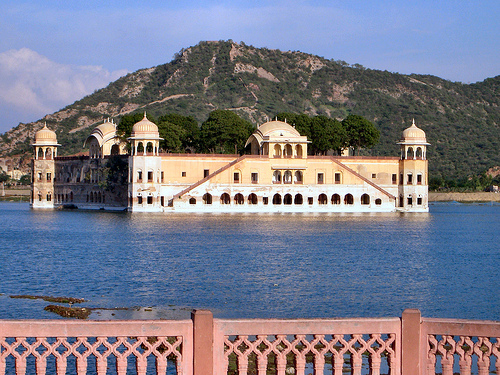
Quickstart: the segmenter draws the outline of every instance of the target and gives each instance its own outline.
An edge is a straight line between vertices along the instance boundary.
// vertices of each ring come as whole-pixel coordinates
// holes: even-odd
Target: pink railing
[[[426,374],[442,373],[444,375],[453,375],[454,373],[488,375],[493,373],[500,374],[500,322],[456,320],[435,319],[423,318],[422,323],[422,344],[427,347],[421,351],[422,356],[421,360],[426,368]]]
[[[111,321],[107,322],[89,321],[28,321],[0,321],[0,374],[30,375],[35,374],[79,374],[96,374],[100,375],[111,374],[125,375],[132,372],[141,375],[153,373],[165,374],[168,366],[176,368],[174,373],[188,375],[192,374],[192,321]]]
[[[231,320],[213,319],[212,312],[205,310],[194,311],[191,320],[177,321],[73,321],[53,320],[0,321],[0,375],[51,374],[98,374],[124,374],[242,375],[331,374],[336,375],[389,374],[393,375],[468,374],[488,375],[493,373],[500,374],[500,322],[421,318],[419,310],[404,310],[401,318],[285,320]]]
[[[381,367],[392,374],[400,374],[400,338],[401,322],[399,318],[388,318],[386,319],[284,320],[248,320],[234,321],[214,320],[214,366],[216,374],[244,374],[251,373],[260,375],[273,374],[283,375],[288,374],[304,375],[306,371],[316,374],[323,374],[326,368],[329,374],[342,375],[347,371],[355,375],[365,373],[376,375],[380,374]]]

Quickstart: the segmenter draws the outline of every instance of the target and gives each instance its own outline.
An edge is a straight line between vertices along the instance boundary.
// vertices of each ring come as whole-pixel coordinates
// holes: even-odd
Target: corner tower
[[[398,143],[401,150],[399,169],[400,174],[398,190],[399,194],[398,205],[399,210],[405,211],[424,212],[428,212],[428,169],[427,152],[426,148],[429,144],[426,139],[426,135],[424,131],[416,126],[414,119],[412,125],[403,131],[402,139]]]
[[[154,123],[148,120],[145,113],[144,118],[133,126],[130,139],[131,153],[129,160],[129,198],[128,209],[131,211],[161,211],[160,197],[161,175],[161,158],[159,154],[159,144],[160,140],[158,128]]]
[[[55,163],[54,158],[57,157],[57,147],[60,146],[57,142],[56,132],[48,129],[45,122],[44,127],[35,133],[35,140],[33,144],[34,156],[32,167],[32,181],[31,204],[31,208],[54,208],[54,191]]]

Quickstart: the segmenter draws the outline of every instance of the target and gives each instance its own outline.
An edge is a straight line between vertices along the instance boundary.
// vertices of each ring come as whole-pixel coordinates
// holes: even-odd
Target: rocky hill
[[[170,112],[191,115],[201,123],[208,117],[208,113],[215,109],[230,109],[256,124],[260,123],[280,112],[303,112],[311,115],[322,114],[341,119],[352,113],[361,115],[374,122],[381,132],[381,142],[370,153],[374,155],[398,155],[398,147],[395,143],[414,117],[418,126],[426,131],[431,145],[428,152],[431,175],[454,178],[480,173],[492,167],[500,166],[499,140],[500,136],[500,76],[472,84],[454,83],[431,75],[406,75],[371,69],[296,51],[280,51],[227,42],[201,42],[197,45],[180,51],[171,62],[132,73],[53,114],[48,115],[35,123],[21,124],[1,136],[0,143],[1,156],[21,155],[30,151],[31,136],[47,121],[48,126],[56,131],[61,144],[60,155],[80,152],[83,142],[94,126],[107,117],[115,118],[116,123],[123,114],[146,110],[155,117]]]

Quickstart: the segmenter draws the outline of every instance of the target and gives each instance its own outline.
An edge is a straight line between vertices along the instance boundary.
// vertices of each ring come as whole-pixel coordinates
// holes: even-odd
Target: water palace
[[[84,144],[89,150],[87,155],[58,157],[56,133],[45,126],[35,134],[32,173],[33,178],[31,200],[31,207],[35,209],[50,209],[60,207],[92,209],[128,210],[134,212],[397,212],[428,212],[428,162],[426,156],[426,134],[414,124],[404,130],[399,144],[401,149],[400,157],[330,156],[308,156],[308,139],[286,122],[270,121],[263,124],[246,141],[252,151],[250,155],[204,154],[173,154],[160,152],[158,127],[145,117],[134,125],[128,143],[120,140],[114,123],[106,120],[92,131]],[[115,170],[121,166],[121,177]]]

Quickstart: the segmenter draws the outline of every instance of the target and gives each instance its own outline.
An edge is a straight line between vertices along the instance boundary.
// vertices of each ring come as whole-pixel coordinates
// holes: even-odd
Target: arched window
[[[303,196],[300,194],[296,194],[294,198],[294,204],[297,205],[302,205],[303,203]]]
[[[294,175],[294,183],[297,184],[302,184],[303,182],[303,175],[302,171],[296,171]]]
[[[202,198],[204,204],[210,204],[208,205],[212,204],[212,195],[208,193],[205,193]]]
[[[189,204],[191,205],[195,205],[196,203],[196,199],[193,197],[189,199]]]
[[[274,147],[274,155],[272,155],[276,158],[280,158],[281,156],[281,146],[278,144],[277,143]]]
[[[286,184],[291,184],[292,182],[292,172],[290,170],[286,170],[284,173],[283,178],[283,182]]]
[[[41,148],[39,148],[38,151],[38,159],[42,159],[44,155],[43,149]]]
[[[97,200],[100,204],[102,201],[101,192],[98,192],[98,196]]]
[[[417,147],[415,156],[416,156],[417,159],[422,159],[422,149],[421,147]]]
[[[148,142],[146,148],[146,152],[149,153],[153,153],[154,151],[154,147],[152,143],[153,142]]]
[[[352,194],[346,194],[344,198],[344,204],[348,205],[352,205],[354,204],[354,200]]]
[[[282,199],[280,194],[275,194],[273,197],[273,204],[276,205],[281,205],[282,201]]]
[[[257,195],[253,193],[251,193],[248,197],[248,204],[254,205],[257,204],[258,200],[257,199]]]
[[[139,142],[137,146],[137,151],[138,155],[140,152],[141,154],[144,153],[144,146],[142,142]]]
[[[333,194],[331,199],[331,203],[335,205],[339,205],[341,203],[341,199],[339,194]]]
[[[407,150],[407,159],[413,159],[414,155],[414,152],[412,147],[409,147]]]
[[[378,199],[375,199],[375,205],[381,205],[382,204],[382,200],[380,198],[376,198]]]
[[[298,144],[298,145],[295,146],[296,159],[297,158],[301,158],[303,157],[302,146]]]
[[[322,194],[319,195],[318,200],[318,204],[322,205],[326,205],[328,201],[327,195],[322,193]]]
[[[293,150],[291,145],[290,144],[286,144],[284,148],[284,157],[287,158],[291,158],[293,154]]]
[[[111,147],[111,155],[119,155],[120,151],[119,148],[120,147],[116,144]]]
[[[46,149],[45,155],[45,159],[49,159],[48,160],[52,159],[52,151],[50,147]]]
[[[277,170],[276,169],[273,173],[273,183],[281,183],[281,171]]]
[[[235,195],[234,200],[235,204],[241,205],[244,204],[244,196],[240,193],[239,193]]]
[[[291,205],[292,203],[292,196],[291,194],[287,194],[284,196],[283,203],[286,205]]]
[[[73,197],[73,193],[71,190],[70,195],[70,201],[73,202],[74,196]]]
[[[370,196],[366,193],[361,196],[361,204],[364,205],[369,205],[370,203]]]
[[[228,193],[225,193],[220,196],[220,204],[231,204],[231,198]]]

